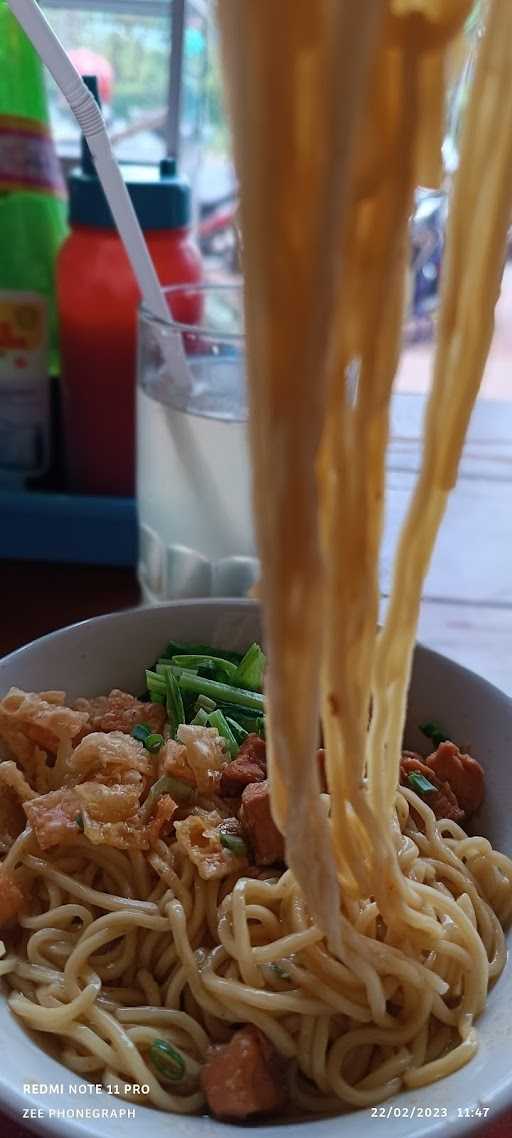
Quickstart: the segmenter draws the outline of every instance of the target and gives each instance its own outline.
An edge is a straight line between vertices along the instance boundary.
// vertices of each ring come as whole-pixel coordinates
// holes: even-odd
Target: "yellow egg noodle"
[[[426,414],[421,469],[398,545],[392,596],[379,634],[379,560],[391,391],[399,354],[408,254],[408,228],[415,186],[439,178],[446,77],[471,4],[465,0],[218,0],[219,21],[241,194],[255,517],[261,559],[266,650],[267,741],[274,818],[286,838],[286,868],[206,876],[179,834],[168,841],[156,835],[147,848],[114,848],[79,831],[65,845],[42,849],[30,824],[18,835],[1,864],[32,900],[19,916],[17,936],[1,931],[6,946],[0,965],[12,1010],[79,1077],[107,1085],[147,1084],[144,1103],[170,1112],[197,1113],[205,1107],[200,1074],[210,1043],[225,1043],[235,1025],[254,1024],[290,1063],[292,1102],[298,1113],[317,1113],[377,1104],[403,1088],[422,1087],[464,1065],[478,1048],[474,1022],[507,958],[503,929],[512,917],[512,862],[482,837],[468,836],[456,821],[438,817],[415,790],[398,784],[406,701],[422,585],[458,463],[492,335],[512,194],[512,3],[489,0],[465,119],[446,239],[432,390]],[[63,707],[56,764],[48,768],[21,730],[1,757],[0,784],[26,805],[65,786],[79,725],[69,726]],[[184,1057],[183,1079],[175,1085],[159,1078],[148,1052],[157,1039],[167,1041]],[[325,746],[328,794],[322,792],[316,755],[320,713]],[[206,791],[197,804],[210,818],[224,807]],[[55,714],[59,693],[42,693],[47,715]],[[26,723],[34,725],[34,713],[25,696]],[[118,780],[135,786],[140,770]],[[0,702],[0,732],[9,697]]]

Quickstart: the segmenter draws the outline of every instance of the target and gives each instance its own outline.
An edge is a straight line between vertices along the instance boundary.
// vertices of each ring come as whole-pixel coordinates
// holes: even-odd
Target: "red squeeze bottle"
[[[71,233],[59,251],[57,275],[64,430],[70,489],[83,494],[134,495],[136,328],[140,293],[88,153],[82,152],[82,168],[71,173],[69,185]],[[202,280],[201,256],[190,234],[190,190],[186,181],[177,176],[174,159],[164,159],[158,167],[124,165],[122,170],[161,284],[193,284]],[[187,323],[198,322],[201,309],[200,294],[189,293],[173,300],[173,319]]]

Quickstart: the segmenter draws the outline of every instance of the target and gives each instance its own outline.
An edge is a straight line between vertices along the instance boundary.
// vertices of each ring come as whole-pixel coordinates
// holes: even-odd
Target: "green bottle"
[[[55,372],[58,361],[57,324],[54,275],[57,252],[67,232],[65,186],[50,131],[43,67],[38,55],[4,0],[0,0],[0,478],[3,483],[42,473],[48,464],[49,440],[49,394],[48,371]]]

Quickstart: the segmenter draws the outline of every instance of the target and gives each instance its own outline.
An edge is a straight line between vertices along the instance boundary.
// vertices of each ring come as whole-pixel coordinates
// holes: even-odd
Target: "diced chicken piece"
[[[462,753],[454,742],[444,741],[426,760],[426,764],[441,781],[448,782],[454,793],[460,806],[467,817],[474,813],[481,805],[484,795],[484,770],[478,761],[467,754]]]
[[[22,910],[24,903],[24,896],[13,874],[4,868],[0,866],[0,927],[12,920]]]
[[[230,760],[223,739],[215,728],[196,725],[180,724],[177,733],[177,741],[186,747],[187,764],[194,773],[197,788],[200,794],[212,795],[217,792],[223,769]]]
[[[140,783],[142,777],[153,778],[154,772],[154,759],[141,743],[123,732],[113,731],[109,733],[96,732],[86,735],[73,752],[68,763],[68,781],[77,782],[95,778],[104,783],[110,784],[123,783]]]
[[[143,820],[139,812],[122,821],[112,822],[99,822],[94,819],[84,810],[83,815],[85,836],[91,843],[111,846],[118,849],[137,850],[147,850],[153,847],[171,822],[178,808],[177,804],[170,795],[162,795],[157,801],[154,813],[147,821]]]
[[[263,781],[267,776],[266,747],[265,741],[256,734],[250,734],[243,742],[235,759],[224,768],[220,784],[220,794],[225,797],[239,797],[246,786],[250,784]]]
[[[107,786],[94,781],[90,781],[78,785],[74,788],[79,800],[80,807],[94,821],[103,823],[107,822],[112,823],[127,821],[134,815],[138,808],[141,791],[141,785],[118,785]]]
[[[82,828],[79,822],[81,807],[81,802],[75,790],[71,788],[62,788],[31,800],[24,803],[24,810],[30,825],[34,832],[41,849],[45,850],[57,845],[64,845],[75,841],[81,832]]]
[[[264,1034],[256,1027],[247,1025],[234,1033],[229,1042],[211,1048],[201,1071],[201,1084],[211,1113],[217,1118],[233,1120],[280,1112],[287,1103],[286,1072],[285,1062]]]
[[[158,777],[165,776],[170,776],[178,779],[186,783],[195,789],[196,787],[196,778],[194,773],[187,760],[187,750],[185,746],[172,739],[168,739],[158,754]]]
[[[284,840],[272,817],[270,805],[270,794],[269,781],[249,784],[243,792],[240,818],[248,834],[253,850],[255,864],[260,865],[271,865],[277,862],[283,862],[285,857]]]
[[[162,704],[140,701],[130,694],[114,688],[108,695],[95,697],[90,699],[81,698],[76,700],[74,705],[76,709],[88,716],[87,730],[94,732],[101,732],[108,733],[114,731],[130,734],[133,727],[140,723],[146,724],[155,733],[161,733],[165,724],[166,716],[165,708]]]
[[[28,693],[13,687],[0,702],[0,737],[7,732],[6,740],[9,744],[9,729],[14,729],[22,733],[27,739],[55,755],[60,741],[74,739],[81,734],[87,723],[87,715],[64,705],[65,692]]]
[[[120,849],[147,850],[153,846],[176,813],[177,805],[169,795],[163,795],[158,799],[152,816],[145,820],[138,809],[141,787],[128,784],[104,786],[96,782],[84,782],[73,788],[63,788],[25,803],[24,810],[42,849],[73,843],[83,834],[91,843],[111,846]]]
[[[436,789],[431,792],[420,795],[430,807],[438,819],[444,818],[459,822],[463,821],[464,813],[448,781],[442,782],[420,756],[409,752],[404,752],[400,764],[400,782],[409,787],[408,775],[415,772],[423,775]]]
[[[218,811],[206,811],[196,806],[186,819],[174,822],[178,846],[197,867],[200,877],[206,880],[219,879],[236,872],[241,872],[248,864],[247,856],[239,856],[221,844],[219,827],[225,823]]]

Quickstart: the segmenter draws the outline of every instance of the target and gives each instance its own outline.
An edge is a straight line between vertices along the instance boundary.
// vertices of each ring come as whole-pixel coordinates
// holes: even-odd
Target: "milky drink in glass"
[[[250,500],[250,475],[247,441],[247,407],[241,289],[237,286],[205,286],[197,290],[202,300],[199,326],[173,324],[169,329],[142,312],[139,330],[139,373],[137,419],[137,489],[140,539],[139,576],[145,599],[154,602],[177,596],[244,593],[257,575]],[[169,297],[172,312],[174,299],[182,296],[185,289],[170,290]]]

